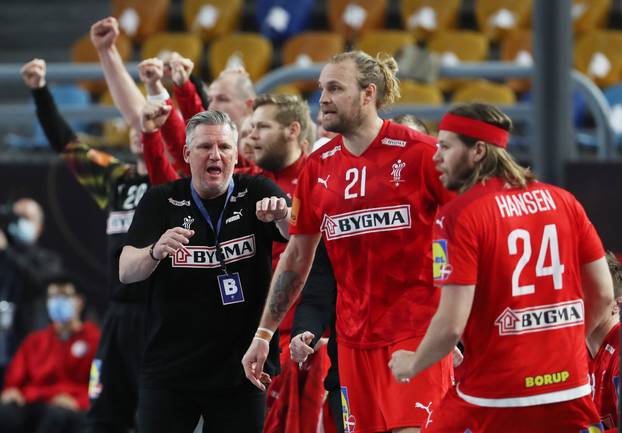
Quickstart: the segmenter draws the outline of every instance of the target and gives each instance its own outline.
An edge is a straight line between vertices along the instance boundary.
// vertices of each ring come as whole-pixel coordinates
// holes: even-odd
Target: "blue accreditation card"
[[[219,275],[217,277],[223,305],[226,305],[244,302],[244,297],[239,274],[235,273]]]

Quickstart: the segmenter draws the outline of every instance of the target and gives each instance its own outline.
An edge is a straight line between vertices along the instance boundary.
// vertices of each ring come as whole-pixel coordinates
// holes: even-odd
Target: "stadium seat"
[[[168,13],[170,4],[170,0],[112,0],[112,14],[119,20],[119,24],[121,28],[133,41],[142,42],[149,36],[166,30],[168,21]]]
[[[488,58],[489,48],[488,40],[483,34],[472,31],[447,31],[438,33],[429,39],[427,46],[430,51],[437,54],[441,57],[441,64],[449,66],[455,65],[463,62],[472,62],[483,61]],[[453,90],[459,86],[464,84],[465,80],[455,79],[443,79],[438,81],[438,85],[444,93]]]
[[[302,95],[298,87],[292,84],[283,84],[272,89],[269,93],[274,94],[290,95],[297,96],[302,98]]]
[[[238,29],[240,21],[243,4],[243,0],[184,0],[182,8],[184,22],[187,30],[196,34],[204,41],[208,41],[215,37],[232,32]]]
[[[91,42],[89,34],[81,37],[73,43],[71,50],[71,60],[75,63],[99,63],[99,57],[94,47]],[[116,44],[119,54],[124,62],[129,60],[132,55],[132,45],[130,40],[125,34],[121,33],[118,38]],[[84,81],[79,83],[81,87],[89,91],[94,94],[100,94],[105,91],[107,87],[104,80],[97,80],[93,81]]]
[[[620,48],[622,45],[622,31],[593,31],[585,34],[578,38],[575,44],[574,51],[574,57],[575,67],[581,72],[585,74],[589,77],[600,87],[606,87],[618,82],[622,79],[622,54]]]
[[[258,26],[261,34],[272,41],[274,44],[278,44],[289,38],[306,30],[315,4],[315,0],[255,0],[255,14]]]
[[[122,117],[107,120],[102,123],[102,141],[105,146],[126,146],[129,141],[129,126]],[[98,104],[105,106],[113,106],[114,104],[111,92],[107,91],[102,94]],[[143,95],[146,95],[146,89],[143,84],[139,84],[139,89]]]
[[[340,34],[333,32],[304,32],[289,39],[285,42],[282,48],[282,61],[284,65],[293,65],[306,66],[315,63],[322,63],[327,61],[334,55],[343,51],[345,47],[345,40]],[[309,80],[291,83],[301,91],[306,92],[317,88],[317,80]]]
[[[516,96],[512,89],[507,85],[495,83],[485,80],[477,80],[466,83],[454,92],[451,99],[453,103],[457,103],[480,102],[499,105],[512,105],[516,103]]]
[[[518,30],[507,35],[503,40],[500,47],[501,55],[501,60],[510,62],[514,62],[522,66],[529,66],[533,65],[533,57],[532,34],[531,30]],[[506,84],[512,88],[516,92],[522,93],[528,90],[531,86],[531,80],[525,79],[509,79]]]
[[[414,44],[416,41],[412,34],[412,33],[406,31],[392,30],[370,30],[362,35],[358,40],[356,44],[356,48],[367,53],[375,58],[377,54],[381,52],[387,53],[394,56],[402,47]]]
[[[573,23],[573,29],[576,34],[578,34],[598,29],[603,29],[606,27],[612,5],[612,0],[574,0],[571,12]]]
[[[388,4],[387,0],[328,0],[327,8],[328,12],[328,19],[331,29],[341,34],[348,40],[353,40],[356,36],[364,33],[369,30],[384,28],[385,14]]]
[[[444,101],[442,93],[436,85],[432,84],[424,84],[409,80],[400,80],[400,88],[401,98],[396,102],[403,104],[416,104],[433,105],[435,106],[442,105]]]
[[[400,5],[400,15],[405,29],[413,32],[416,40],[426,40],[438,31],[455,29],[457,24],[461,6],[461,0],[445,0],[441,2],[437,0],[401,0]]]
[[[252,81],[256,81],[267,72],[271,64],[272,58],[272,46],[269,40],[259,34],[251,33],[236,33],[216,39],[212,42],[209,53],[209,68],[212,77],[217,77],[224,69],[244,66],[249,74]]]
[[[495,41],[501,39],[508,33],[520,29],[529,28],[531,23],[532,5],[532,0],[475,0],[475,13],[477,22],[480,30],[487,36],[489,40]]]
[[[144,43],[141,49],[141,59],[164,56],[170,52],[178,52],[180,55],[193,61],[195,71],[199,71],[200,69],[203,52],[203,44],[201,38],[193,33],[172,33],[164,32],[149,37]]]

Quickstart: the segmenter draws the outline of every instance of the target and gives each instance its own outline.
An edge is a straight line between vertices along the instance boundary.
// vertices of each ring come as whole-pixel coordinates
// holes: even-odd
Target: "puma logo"
[[[425,425],[426,429],[430,423],[432,423],[431,417],[433,412],[430,408],[432,404],[432,402],[431,402],[426,406],[419,402],[416,402],[415,407],[421,409],[423,409],[428,415],[426,422],[426,427]]]
[[[438,224],[442,230],[443,228],[443,226],[445,217],[444,216],[439,219],[438,218],[435,220],[435,224]]]
[[[226,219],[225,224],[241,219],[242,215],[242,210],[238,210],[240,211],[233,211],[232,214],[234,214],[230,217]]]
[[[327,184],[328,180],[330,177],[330,175],[328,175],[325,179],[318,177],[317,182],[322,184],[324,185],[326,189],[328,189],[328,185]]]

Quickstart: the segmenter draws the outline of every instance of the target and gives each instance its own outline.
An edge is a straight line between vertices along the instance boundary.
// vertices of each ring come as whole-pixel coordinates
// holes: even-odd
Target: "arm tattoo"
[[[287,312],[289,308],[290,302],[297,293],[302,284],[300,277],[296,272],[290,271],[284,271],[278,277],[274,285],[272,295],[269,301],[269,310],[272,320],[280,322]]]

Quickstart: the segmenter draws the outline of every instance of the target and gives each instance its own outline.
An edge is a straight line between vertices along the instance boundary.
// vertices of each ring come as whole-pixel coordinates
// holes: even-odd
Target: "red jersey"
[[[508,188],[501,179],[496,178],[478,184],[443,208],[436,221],[433,245],[435,282],[441,285],[476,285],[471,313],[463,335],[465,349],[462,379],[457,388],[458,395],[471,404],[492,407],[515,407],[566,401],[584,396],[590,393],[584,335],[585,312],[580,277],[580,266],[603,257],[604,252],[600,239],[581,206],[571,194],[562,189],[535,181],[526,188]]]
[[[13,388],[19,389],[24,396],[27,403],[43,402],[48,403],[57,395],[63,393],[69,394],[75,399],[81,409],[86,410],[89,404],[88,391],[90,368],[99,343],[100,331],[95,325],[89,322],[85,322],[79,331],[75,332],[66,340],[61,340],[51,324],[46,328],[28,335],[15,354],[6,371],[4,389]]]
[[[617,412],[618,400],[618,389],[620,377],[619,372],[620,323],[617,323],[608,334],[595,357],[590,359],[590,372],[593,388],[593,398],[603,423],[606,428],[612,428],[617,426],[618,420]]]
[[[336,328],[340,343],[356,348],[382,347],[406,339],[423,335],[438,304],[438,295],[431,284],[431,248],[432,225],[440,203],[447,202],[452,195],[440,183],[432,158],[435,151],[435,138],[385,120],[378,135],[362,155],[356,157],[345,148],[342,136],[337,136],[310,156],[300,177],[292,206],[291,234],[311,234],[322,232],[327,250],[332,263],[338,288]]]

